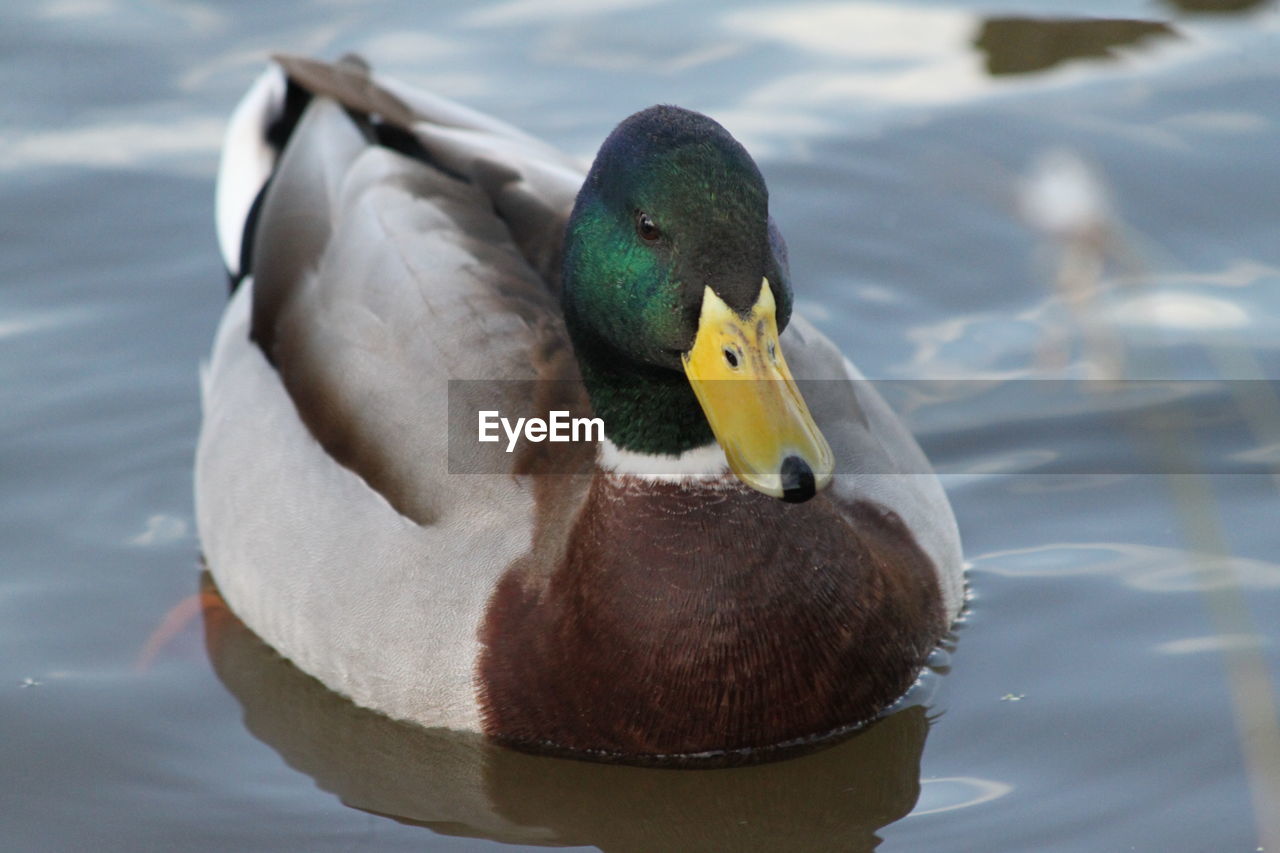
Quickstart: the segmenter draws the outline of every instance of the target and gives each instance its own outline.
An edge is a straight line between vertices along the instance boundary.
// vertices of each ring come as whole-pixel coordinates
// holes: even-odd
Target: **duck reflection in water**
[[[248,730],[345,805],[444,834],[485,838],[506,843],[563,846],[592,845],[606,851],[701,850],[872,850],[880,843],[875,831],[907,815],[918,801],[920,761],[929,722],[924,707],[912,704],[884,717],[837,746],[794,759],[752,767],[691,771],[607,765],[525,754],[497,746],[476,735],[415,727],[358,707],[305,674],[268,647],[230,612],[207,574],[201,579],[206,647],[217,676],[241,705]]]

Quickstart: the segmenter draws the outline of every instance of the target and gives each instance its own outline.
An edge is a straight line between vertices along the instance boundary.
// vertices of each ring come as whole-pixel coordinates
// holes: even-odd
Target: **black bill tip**
[[[780,472],[783,492],[782,500],[792,503],[802,503],[813,497],[816,492],[816,483],[814,474],[808,463],[800,457],[792,455],[787,457],[782,464]]]

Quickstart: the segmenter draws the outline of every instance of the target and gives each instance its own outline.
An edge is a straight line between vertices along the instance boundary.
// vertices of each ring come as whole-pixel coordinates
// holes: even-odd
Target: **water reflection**
[[[918,808],[912,812],[912,817],[941,813],[981,805],[1004,796],[1014,790],[1011,785],[999,781],[970,777],[947,777],[925,780]],[[1023,697],[1009,696],[1015,701]]]
[[[1166,4],[1184,12],[1228,13],[1249,11],[1266,5],[1270,0],[1163,0]]]
[[[1078,575],[1107,574],[1115,576],[1130,589],[1158,593],[1182,593],[1236,588],[1255,591],[1280,588],[1280,564],[1238,556],[1204,553],[1133,543],[1111,542],[1061,542],[1047,545],[991,552],[973,558],[973,564],[986,572],[1013,577],[1066,577]]]
[[[1177,31],[1163,22],[1125,19],[994,17],[985,20],[973,44],[986,55],[986,69],[993,76],[1031,73],[1051,68],[1072,59],[1085,58],[1116,58],[1115,48],[1135,44],[1152,37],[1178,37]]]
[[[206,575],[205,590],[215,605],[205,607],[205,644],[218,677],[241,704],[248,729],[286,761],[349,806],[450,835],[481,837],[508,843],[595,846],[606,851],[701,850],[872,850],[879,842],[875,831],[911,812],[920,796],[920,759],[929,725],[924,707],[911,705],[876,723],[847,742],[812,755],[757,767],[686,771],[610,766],[520,754],[493,746],[476,736],[410,727],[349,703],[291,665],[259,640],[222,605]]]
[[[144,167],[154,171],[200,172],[200,166],[191,162],[191,156],[217,152],[226,124],[221,118],[203,117],[145,121],[108,121],[22,135],[18,134],[0,141],[0,171],[16,172],[47,167],[74,167],[130,169]]]

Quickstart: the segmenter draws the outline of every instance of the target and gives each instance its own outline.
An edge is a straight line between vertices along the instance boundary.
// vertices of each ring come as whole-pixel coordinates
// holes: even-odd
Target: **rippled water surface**
[[[1197,421],[1152,440],[1143,401],[1086,389],[1093,406],[1064,413],[1057,398],[998,406],[986,392],[1031,378],[1280,379],[1280,16],[1272,2],[967,2],[693,4],[540,0],[477,3],[8,0],[0,14],[0,222],[0,846],[14,850],[489,850],[501,844],[593,846],[608,850],[1231,850],[1280,849],[1280,741],[1275,710],[1280,669],[1279,405],[1265,385],[1205,384]],[[971,564],[971,612],[912,704],[840,747],[757,769],[693,772],[612,768],[517,755],[443,733],[405,729],[340,701],[275,657],[208,599],[201,619],[199,548],[192,521],[191,461],[199,423],[197,364],[207,351],[226,290],[212,232],[212,182],[224,117],[272,50],[334,57],[355,49],[382,70],[486,110],[586,158],[618,119],[653,102],[676,102],[717,116],[755,153],[770,184],[773,212],[787,235],[800,308],[874,378],[950,380],[933,391],[912,383],[900,403],[947,482]],[[1121,407],[1125,426],[1097,430],[1093,412]],[[1143,465],[1113,464],[1120,446],[1146,452]],[[1073,206],[1097,214],[1081,228]]]

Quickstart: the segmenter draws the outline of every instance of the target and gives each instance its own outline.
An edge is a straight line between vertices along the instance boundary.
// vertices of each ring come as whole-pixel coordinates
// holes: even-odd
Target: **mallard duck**
[[[830,741],[872,720],[905,693],[963,605],[962,557],[953,513],[915,440],[836,347],[794,311],[785,244],[769,214],[766,184],[748,152],[712,118],[673,106],[654,106],[625,119],[605,140],[590,169],[503,123],[375,74],[354,56],[333,64],[277,57],[231,116],[217,187],[219,241],[234,287],[202,379],[204,414],[196,461],[197,520],[207,565],[227,603],[250,628],[295,665],[355,703],[422,726],[477,732],[515,748],[600,760],[673,764],[768,758]],[[515,419],[561,410],[598,418],[604,435],[574,442],[479,442],[478,405]]]

